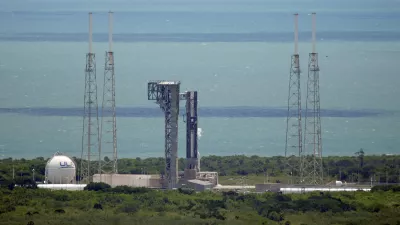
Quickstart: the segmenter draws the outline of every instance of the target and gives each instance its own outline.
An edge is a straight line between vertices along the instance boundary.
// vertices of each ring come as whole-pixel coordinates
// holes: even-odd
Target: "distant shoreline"
[[[283,107],[262,107],[240,106],[234,107],[199,107],[198,112],[200,117],[232,117],[241,118],[258,117],[287,118],[287,108]],[[0,114],[12,113],[15,114],[22,114],[34,116],[83,116],[83,107],[69,107],[63,108],[41,107],[28,107],[24,108],[20,107],[21,108],[0,108]],[[346,117],[350,118],[371,117],[389,115],[397,112],[394,111],[365,109],[363,110],[358,109],[321,109],[321,117]],[[141,117],[146,118],[163,117],[162,111],[158,109],[155,105],[154,107],[117,107],[116,111],[117,113],[117,117]],[[185,111],[183,107],[181,110],[181,115]],[[303,111],[303,116],[306,114]],[[101,109],[99,113],[101,114]]]
[[[247,33],[117,33],[113,35],[113,42],[120,42],[198,42],[202,43],[223,42],[278,42],[293,43],[293,36],[292,32],[249,32]],[[360,42],[364,41],[368,42],[391,41],[400,41],[400,32],[396,31],[318,31],[318,39],[325,42],[334,41],[345,41]],[[87,42],[87,33],[46,33],[0,33],[0,41],[40,42]],[[108,42],[108,33],[93,33],[93,42]],[[299,42],[308,42],[309,40],[308,36],[309,32],[304,31],[299,33]]]
[[[255,157],[263,159],[284,159],[284,156],[280,155],[270,156],[248,155],[240,154],[233,154],[231,155],[211,155],[201,156],[201,158],[207,158],[212,157],[223,158],[238,157],[251,158]],[[387,153],[383,153],[381,154],[369,154],[364,157],[368,158],[392,157],[396,159],[400,160],[400,154]],[[120,160],[125,160],[138,159],[142,160],[159,159],[163,159],[166,157],[160,156],[158,157],[152,156],[148,157],[124,157],[117,159]],[[322,159],[330,159],[334,158],[341,159],[354,159],[354,155],[327,155],[322,157]],[[22,160],[33,160],[37,159],[42,158],[45,160],[52,158],[50,157],[36,156],[38,157],[28,158],[17,158],[7,157],[0,159],[0,163],[3,160],[12,159],[17,161]],[[66,153],[64,154],[68,156],[77,159],[81,159],[78,157]],[[182,157],[178,157],[178,160],[186,160],[186,158]]]

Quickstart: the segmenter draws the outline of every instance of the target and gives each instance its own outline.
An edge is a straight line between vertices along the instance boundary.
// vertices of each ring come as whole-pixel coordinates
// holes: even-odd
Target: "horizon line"
[[[206,107],[198,107],[198,113],[200,117],[221,118],[221,117],[242,118],[249,118],[253,117],[264,118],[287,118],[287,107],[273,107],[251,106],[210,106]],[[32,116],[54,116],[77,117],[83,116],[83,107],[5,107],[0,109],[0,114],[22,114]],[[366,109],[321,109],[321,117],[340,117],[347,118],[372,117],[391,114],[396,112],[388,110]],[[117,117],[152,118],[163,117],[162,111],[156,106],[139,106],[135,107],[116,107],[116,111]],[[185,109],[184,107],[180,107],[180,115],[184,115]],[[99,116],[102,116],[100,108],[99,110]],[[303,110],[302,115],[305,116],[305,110]],[[105,114],[106,117],[110,115]]]
[[[293,32],[289,31],[274,32],[260,31],[258,32],[248,32],[244,33],[230,32],[211,33],[191,32],[178,32],[162,33],[158,32],[148,33],[134,33],[130,32],[118,33],[113,33],[113,41],[125,43],[128,42],[169,42],[213,42],[285,42],[283,43],[293,42]],[[372,30],[368,31],[318,31],[318,42],[343,41],[396,41],[400,40],[400,31],[377,31]],[[0,41],[41,42],[87,42],[87,33],[83,32],[65,33],[38,32],[16,33],[8,33],[2,32],[0,35]],[[108,42],[108,32],[98,32],[93,34],[93,42]],[[309,42],[311,38],[309,35],[310,31],[299,31],[299,42]]]

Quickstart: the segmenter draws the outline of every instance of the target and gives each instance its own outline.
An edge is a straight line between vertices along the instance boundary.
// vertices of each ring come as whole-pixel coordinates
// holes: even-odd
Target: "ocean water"
[[[199,141],[199,150],[202,156],[243,154],[268,156],[284,154],[287,99],[290,57],[293,52],[293,12],[299,12],[300,48],[300,61],[303,73],[302,92],[305,100],[308,53],[311,49],[310,38],[311,18],[308,13],[317,11],[317,49],[319,54],[323,141],[323,155],[352,155],[362,147],[367,154],[399,154],[400,134],[400,79],[398,65],[400,57],[400,3],[394,0],[378,1],[290,1],[254,1],[234,0],[200,1],[121,1],[59,1],[34,0],[22,4],[0,1],[0,103],[0,156],[5,157],[30,158],[40,156],[49,156],[58,150],[74,156],[80,156],[81,148],[85,55],[88,50],[87,37],[87,11],[93,11],[94,49],[96,54],[99,107],[102,93],[104,53],[107,49],[107,11],[114,10],[114,47],[116,66],[116,84],[118,140],[119,157],[148,157],[164,155],[164,119],[161,111],[155,103],[147,100],[147,81],[155,79],[181,80],[181,90],[197,90],[199,94],[199,126],[203,132]],[[179,156],[185,156],[185,125],[180,116],[179,129]]]

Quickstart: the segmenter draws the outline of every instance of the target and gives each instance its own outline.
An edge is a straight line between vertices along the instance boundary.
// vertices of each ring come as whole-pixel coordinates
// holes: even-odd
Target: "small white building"
[[[335,181],[335,186],[343,186],[343,182],[341,181]]]
[[[109,184],[111,187],[122,186],[139,187],[160,188],[161,186],[159,175],[134,174],[94,174],[93,177],[93,182],[101,182]]]
[[[187,185],[189,187],[195,190],[196,191],[203,191],[210,190],[214,187],[213,183],[206,181],[199,180],[195,179],[191,180],[188,180]]]

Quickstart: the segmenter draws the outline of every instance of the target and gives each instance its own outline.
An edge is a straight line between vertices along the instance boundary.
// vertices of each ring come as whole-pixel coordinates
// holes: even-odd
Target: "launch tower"
[[[156,102],[164,112],[165,120],[165,162],[166,160],[165,169],[165,179],[167,182],[167,184],[163,183],[163,187],[170,189],[176,188],[178,180],[178,157],[177,153],[178,147],[178,118],[179,114],[180,88],[180,81],[149,81],[148,84],[148,100],[155,100]]]

